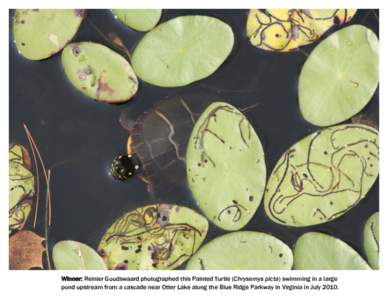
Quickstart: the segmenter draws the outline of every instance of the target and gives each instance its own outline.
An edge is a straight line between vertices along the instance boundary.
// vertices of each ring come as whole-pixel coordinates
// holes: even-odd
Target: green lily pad
[[[112,12],[116,18],[117,18],[126,25],[131,28],[137,31],[141,31],[143,32],[148,31],[155,27],[159,21],[161,17],[162,11],[161,9],[112,9]]]
[[[229,55],[233,47],[234,42],[234,38],[232,30],[230,26],[218,19],[212,17],[196,15],[198,16],[183,16],[175,18],[159,25],[144,36],[137,46],[132,57],[132,64],[137,75],[143,80],[151,84],[163,87],[175,87],[184,86],[207,77],[217,70]]]
[[[379,213],[377,212],[371,215],[365,224],[364,231],[364,249],[369,263],[373,269],[379,269]]]
[[[364,260],[353,248],[341,240],[329,235],[317,232],[310,232],[304,234],[297,240],[294,251],[294,268],[297,270],[353,270],[370,269],[369,265]]]
[[[55,244],[53,248],[52,255],[53,260],[56,270],[106,270],[106,266],[104,261],[97,253],[97,252],[87,245],[76,241],[67,240],[65,241],[61,241]]]
[[[19,52],[28,59],[33,60],[39,60],[47,58],[59,52],[75,35],[84,17],[84,10],[76,9],[17,9],[13,21],[13,34],[16,46]]]
[[[181,206],[166,204],[155,204],[136,209],[123,215],[114,223],[103,236],[99,246],[99,254],[104,258],[109,269],[137,269],[141,270],[146,269],[173,269],[179,266],[195,253],[203,241],[207,233],[208,227],[208,223],[206,219],[191,209]]]
[[[66,74],[69,80],[74,86],[77,89],[86,95],[98,101],[112,103],[120,103],[125,102],[132,98],[137,91],[138,87],[138,82],[135,74],[131,66],[126,59],[109,48],[101,44],[90,42],[83,42],[79,43],[72,43],[65,47],[62,54],[62,63]]]
[[[188,262],[186,269],[191,270],[251,270],[255,269],[260,270],[290,270],[293,263],[293,255],[291,250],[285,243],[269,234],[259,232],[245,231],[240,231],[226,234],[216,238],[203,246]]]
[[[369,29],[361,25],[352,25],[334,33],[320,43],[308,57],[302,69],[299,79],[299,100],[300,108],[304,118],[311,123],[320,126],[327,126],[345,121],[362,110],[371,99],[378,85],[379,79],[379,44],[377,36]]]
[[[277,163],[268,181],[264,201],[264,206],[266,213],[272,221],[284,225],[299,227],[313,225],[328,222],[343,215],[362,200],[374,183],[379,173],[379,165],[378,132],[374,128],[359,124],[345,124],[322,129],[304,138],[288,149],[281,157]]]
[[[226,230],[237,230],[245,226],[255,213],[261,201],[265,186],[266,176],[266,169],[263,149],[260,140],[255,131],[247,119],[239,110],[227,103],[221,102],[215,102],[204,111],[195,124],[189,140],[186,156],[186,168],[189,186],[199,206],[206,216],[216,225]]]
[[[31,161],[30,157],[26,148],[21,145],[16,144],[9,147],[9,208],[10,210],[16,206],[19,202],[26,198],[30,198],[34,195],[35,191],[35,181],[34,176],[31,171]]]

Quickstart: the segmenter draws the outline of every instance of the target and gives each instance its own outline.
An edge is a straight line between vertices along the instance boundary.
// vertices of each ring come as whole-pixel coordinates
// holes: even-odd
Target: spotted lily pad
[[[245,231],[240,231],[226,234],[216,238],[203,246],[188,262],[186,269],[193,270],[251,270],[256,269],[267,270],[290,270],[293,263],[293,255],[291,250],[285,243],[269,234],[259,232]]]
[[[361,270],[370,269],[369,265],[364,260],[353,248],[341,240],[329,235],[317,232],[310,232],[304,234],[297,240],[294,251],[294,268],[297,270]]]
[[[207,77],[217,70],[230,54],[234,43],[234,37],[230,26],[220,20],[213,17],[196,15],[198,16],[183,16],[175,18],[159,25],[144,36],[135,49],[132,58],[132,64],[137,75],[143,80],[151,84],[163,87],[173,87],[184,86]]]
[[[47,58],[59,52],[75,35],[84,17],[84,10],[76,9],[17,9],[13,21],[13,33],[16,46],[19,52],[28,59],[33,60],[39,60]]]
[[[365,225],[364,230],[364,249],[369,263],[373,269],[379,269],[379,213],[377,212],[370,216]]]
[[[191,255],[195,253],[207,234],[208,227],[208,223],[206,219],[194,211],[188,208],[180,206],[167,204],[155,204],[139,208],[125,214],[114,223],[103,236],[98,249],[100,254],[104,259],[109,269],[173,269],[177,267],[187,260]]]
[[[311,123],[320,126],[327,126],[345,121],[362,110],[371,99],[378,85],[379,79],[379,41],[373,31],[361,25],[352,25],[334,33],[319,44],[308,57],[302,69],[299,79],[299,100],[300,108],[304,118]]]
[[[117,18],[126,25],[131,28],[135,30],[144,32],[150,30],[156,26],[160,19],[162,13],[162,9],[112,9],[112,12],[116,18]]]
[[[357,124],[345,124],[322,129],[304,138],[288,149],[281,157],[277,163],[268,181],[264,201],[264,206],[266,213],[274,222],[284,225],[299,227],[325,223],[340,217],[361,201],[374,183],[379,173],[379,160],[378,133],[376,129],[365,125]]]
[[[35,182],[34,176],[31,171],[32,166],[30,157],[28,152],[26,148],[21,145],[16,144],[9,147],[9,209],[13,208],[22,200],[27,198],[31,198],[34,194],[35,190],[34,186]]]
[[[229,104],[222,102],[215,102],[205,110],[197,121],[190,136],[186,157],[186,167],[189,186],[198,204],[206,216],[216,225],[226,230],[237,230],[245,226],[255,213],[260,203],[264,190],[266,178],[266,169],[263,150],[260,140],[255,131],[245,116],[238,110]]]
[[[72,43],[65,47],[62,54],[62,63],[66,74],[71,83],[80,91],[86,95],[96,100],[111,103],[120,103],[125,102],[132,98],[137,91],[138,87],[138,82],[136,76],[127,60],[123,57],[109,48],[101,44],[90,42],[82,42],[80,43]]]
[[[55,267],[58,270],[105,270],[106,266],[104,261],[92,248],[85,244],[75,241],[67,240],[65,241],[61,241],[55,244],[53,248],[52,256]]]
[[[349,9],[269,9],[265,10],[261,9],[252,9],[249,13],[246,26],[247,34],[252,44],[256,47],[269,51],[289,52],[303,46],[314,42],[320,38],[325,32],[336,24],[341,25],[351,20],[357,10]]]

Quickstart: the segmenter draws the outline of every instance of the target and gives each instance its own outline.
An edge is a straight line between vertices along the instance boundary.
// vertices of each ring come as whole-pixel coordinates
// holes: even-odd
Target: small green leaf
[[[98,101],[112,103],[120,103],[128,101],[137,92],[138,86],[138,82],[135,74],[131,66],[126,59],[109,48],[100,44],[91,42],[71,43],[63,50],[62,57],[62,63],[66,74],[71,83],[80,91],[86,95]]]
[[[186,207],[168,204],[155,204],[136,209],[123,215],[110,227],[103,237],[98,248],[100,254],[105,260],[109,269],[136,269],[140,270],[147,269],[172,269],[176,268],[184,262],[192,255],[196,252],[206,236],[208,228],[208,223],[206,219],[194,211]]]
[[[294,251],[294,258],[295,262],[294,267],[297,270],[349,270],[370,269],[369,265],[364,260],[354,249],[341,240],[329,235],[317,232],[311,232],[304,234],[297,240]]]
[[[162,13],[162,9],[112,9],[112,12],[116,18],[117,18],[126,25],[131,28],[135,30],[144,32],[150,30],[156,26],[160,19]]]
[[[17,49],[25,58],[32,60],[39,60],[47,58],[59,52],[75,35],[84,17],[84,10],[76,9],[17,9],[13,21],[13,33]]]
[[[230,54],[234,43],[234,37],[230,26],[216,18],[196,15],[198,16],[183,16],[175,18],[159,25],[144,36],[137,46],[132,57],[132,64],[137,75],[143,80],[151,84],[163,87],[175,87],[184,86],[207,77],[217,70]]]
[[[198,204],[206,216],[216,225],[226,230],[237,230],[245,226],[255,213],[261,201],[264,192],[266,179],[266,169],[263,149],[260,140],[255,131],[245,116],[238,110],[229,104],[222,102],[214,102],[201,114],[192,131],[187,149],[186,160],[186,167],[189,186]]]
[[[243,231],[226,234],[218,237],[203,246],[189,261],[186,267],[189,270],[272,270],[290,270],[293,263],[293,257],[291,249],[281,241],[269,234],[259,232]]]
[[[267,188],[264,198],[264,206],[266,213],[272,221],[284,225],[300,227],[325,223],[333,220],[344,214],[359,203],[365,196],[375,182],[379,172],[379,156],[378,133],[374,128],[359,124],[346,124],[326,128],[313,133],[299,141],[287,150],[280,158],[275,166],[267,184]]]
[[[52,256],[55,267],[58,270],[106,270],[106,266],[104,261],[92,248],[85,244],[75,241],[68,240],[64,241],[61,241],[55,244],[54,248],[53,246]]]
[[[363,238],[364,236],[364,249],[369,263],[373,269],[379,269],[379,213],[377,212],[370,216],[365,224]]]
[[[334,33],[320,43],[312,52],[307,59],[302,69],[299,79],[299,100],[300,108],[304,118],[311,123],[320,126],[327,126],[345,121],[363,109],[371,99],[378,85],[379,79],[379,44],[377,36],[369,29],[361,25],[352,25]]]

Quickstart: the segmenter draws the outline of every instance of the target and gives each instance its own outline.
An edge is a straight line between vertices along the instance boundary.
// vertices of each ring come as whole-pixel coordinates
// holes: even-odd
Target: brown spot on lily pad
[[[114,92],[115,91],[111,88],[106,80],[106,72],[102,72],[99,78],[98,79],[97,95],[97,99],[99,99],[102,92],[103,93],[107,93],[111,96]]]

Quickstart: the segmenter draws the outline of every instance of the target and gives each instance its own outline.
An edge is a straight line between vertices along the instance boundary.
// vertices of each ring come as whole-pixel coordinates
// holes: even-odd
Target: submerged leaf
[[[132,98],[137,91],[138,87],[138,82],[135,74],[131,66],[126,59],[109,48],[101,44],[91,42],[71,43],[63,50],[62,57],[62,63],[66,74],[69,80],[79,91],[92,98],[99,101],[111,103],[120,103],[125,102]]]
[[[85,244],[75,241],[67,240],[65,241],[61,241],[55,244],[53,248],[52,256],[55,267],[58,270],[105,270],[106,266],[104,261],[92,248]]]
[[[98,252],[104,259],[109,269],[173,269],[177,267],[187,260],[191,255],[195,253],[207,234],[208,227],[208,223],[206,219],[194,211],[188,208],[180,206],[167,204],[156,204],[139,208],[124,215],[113,224],[104,235],[98,248]]]
[[[42,256],[45,249],[42,244],[45,239],[30,231],[23,230],[11,236],[9,240],[9,270],[27,270],[33,268],[39,268],[43,269],[43,261]]]
[[[117,18],[126,25],[131,28],[138,31],[148,31],[155,27],[159,21],[162,13],[162,9],[112,9],[112,12],[115,16]]]
[[[13,34],[18,51],[26,58],[32,60],[39,60],[47,58],[59,52],[73,37],[76,33],[83,19],[84,14],[84,10],[76,9],[17,9],[13,21]]]
[[[370,269],[369,265],[364,260],[354,249],[341,240],[329,235],[317,232],[310,232],[304,234],[297,240],[294,251],[294,262],[295,260],[294,268],[297,270],[345,270]]]
[[[9,210],[9,234],[16,230],[22,230],[24,226],[31,211],[32,205],[32,200],[31,202],[30,198],[19,203]]]
[[[255,213],[261,201],[266,181],[266,168],[263,149],[260,140],[255,131],[245,116],[238,110],[229,104],[222,102],[215,102],[205,110],[197,121],[190,136],[186,157],[187,163],[186,167],[189,186],[198,204],[206,216],[216,225],[226,230],[237,230],[245,226]]]
[[[287,270],[291,269],[293,262],[293,257],[291,249],[281,241],[269,234],[259,232],[245,231],[240,231],[227,234],[218,237],[203,246],[189,261],[186,267],[189,270],[231,270],[278,270],[282,269]]]
[[[379,161],[378,132],[373,128],[359,124],[346,124],[332,127],[321,130],[307,136],[288,149],[281,157],[275,167],[268,181],[264,201],[265,210],[270,219],[279,224],[298,227],[307,226],[328,222],[344,214],[359,203],[365,196],[374,183],[379,173]]]
[[[31,198],[34,194],[35,189],[34,187],[35,181],[34,176],[31,171],[31,161],[30,157],[26,148],[21,145],[16,144],[9,147],[9,209],[13,208],[22,200],[27,198]]]
[[[351,20],[357,10],[349,9],[269,9],[265,10],[259,9],[251,9],[248,16],[246,28],[248,37],[253,45],[264,50],[273,51],[286,52],[294,50],[300,47],[314,42],[320,38],[327,30],[337,24],[341,25]]]
[[[377,212],[371,215],[365,224],[364,229],[364,249],[369,263],[373,269],[379,269],[379,213]]]
[[[379,54],[378,50],[379,44],[377,36],[369,29],[361,25],[352,25],[334,33],[324,40],[315,48],[306,61],[302,69],[299,79],[299,100],[300,108],[304,118],[311,123],[320,126],[327,126],[345,121],[363,109],[371,99],[377,87],[379,80]]]
[[[137,75],[143,80],[151,84],[163,87],[174,87],[183,86],[207,77],[217,70],[230,54],[234,43],[234,37],[230,26],[218,19],[212,17],[198,16],[183,16],[175,18],[159,25],[144,36],[137,46],[132,57],[132,64]]]

